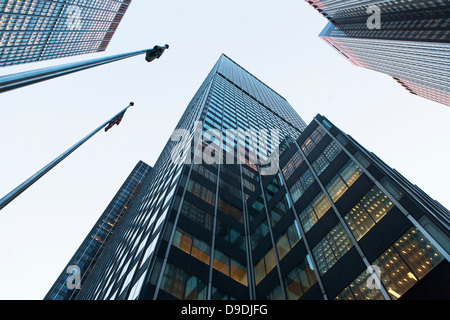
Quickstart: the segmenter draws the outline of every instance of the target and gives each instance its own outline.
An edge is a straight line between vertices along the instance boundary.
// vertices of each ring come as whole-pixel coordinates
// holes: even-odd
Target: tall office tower
[[[80,281],[84,281],[90,274],[98,258],[107,245],[122,219],[128,214],[128,208],[137,194],[140,188],[152,169],[152,167],[141,161],[135,167],[98,220],[57,280],[43,300],[74,300],[80,290],[72,290],[68,282],[76,287],[75,283],[69,279],[69,276],[74,276],[78,272],[77,276]]]
[[[414,0],[400,1],[391,0],[377,1],[326,1],[307,0],[312,6],[330,21],[319,36],[355,65],[390,75],[411,93],[445,105],[450,106],[450,31],[448,27],[450,12],[450,3],[446,1],[435,0],[419,1]]]
[[[431,285],[436,296],[445,295],[432,283],[445,283],[449,273],[449,212],[371,154],[319,115],[308,127],[284,99],[226,56],[222,55],[190,103],[137,197],[89,276],[82,284],[77,299],[203,300],[236,299],[396,299],[400,297],[417,297],[427,293]],[[367,274],[367,270],[375,271],[375,275]]]
[[[107,47],[132,0],[106,0],[102,1],[86,0],[5,0],[0,3],[0,66],[7,66],[70,56],[104,51]]]

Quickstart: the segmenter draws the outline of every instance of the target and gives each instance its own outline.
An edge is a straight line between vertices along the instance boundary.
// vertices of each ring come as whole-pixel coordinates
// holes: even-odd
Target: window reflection
[[[254,268],[255,274],[255,281],[257,285],[263,280],[266,276],[276,265],[275,253],[273,248],[271,248],[263,258],[256,264]]]
[[[279,260],[282,260],[287,253],[291,250],[300,239],[301,237],[298,227],[297,222],[295,221],[291,224],[286,231],[286,233],[279,237],[276,244],[278,256]]]
[[[195,222],[207,229],[211,231],[212,229],[212,216],[208,213],[187,201],[185,200],[182,205],[181,214],[185,216],[190,219],[190,220]]]
[[[303,194],[313,183],[315,181],[313,176],[310,170],[308,168],[305,172],[299,179],[290,189],[291,196],[293,200],[293,202],[296,202]]]
[[[213,268],[229,277],[242,284],[248,287],[247,271],[246,267],[235,260],[230,258],[225,254],[219,250],[215,249],[214,252],[214,257]]]
[[[206,300],[207,296],[207,287],[206,283],[176,267],[169,263],[166,266],[163,276],[161,284],[161,289],[167,292],[177,298],[183,300]]]
[[[318,175],[319,175],[323,172],[339,153],[341,149],[333,140],[317,158],[312,164],[312,166]]]
[[[303,161],[303,159],[299,151],[298,150],[286,164],[283,168],[282,171],[284,175],[286,180],[288,180],[299,166],[300,166]]]
[[[205,187],[201,185],[197,182],[191,179],[188,183],[187,188],[188,192],[189,191],[206,202],[213,206],[215,205],[215,193]]]
[[[190,235],[181,229],[176,229],[174,237],[172,244],[176,247],[197,259],[208,265],[209,265],[210,261],[210,254],[211,250],[210,246],[206,243]]]
[[[316,275],[315,275],[313,267],[311,263],[309,255],[302,262],[289,273],[285,280],[286,295],[288,300],[297,300],[313,286],[317,281]]]

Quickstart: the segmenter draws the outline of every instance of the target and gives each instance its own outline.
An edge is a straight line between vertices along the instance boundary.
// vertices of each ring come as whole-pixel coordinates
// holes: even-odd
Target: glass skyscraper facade
[[[79,272],[79,278],[83,283],[88,277],[95,265],[97,260],[107,245],[109,240],[114,233],[116,228],[127,213],[128,208],[145,180],[153,168],[142,161],[139,161],[103,213],[97,222],[67,265],[44,299],[47,300],[74,300],[80,290],[70,290],[67,284],[69,276],[73,276],[75,272]]]
[[[421,1],[311,1],[307,0],[314,8],[330,21],[319,36],[355,65],[390,75],[406,89],[413,94],[450,106],[450,66],[448,57],[450,56],[450,32],[449,28],[450,4],[446,1],[435,0]],[[376,10],[379,14],[379,28],[372,27]]]
[[[393,170],[322,116],[318,114],[308,126],[285,99],[226,56],[222,55],[188,106],[167,144],[88,277],[82,284],[76,299],[87,300],[123,300],[208,300],[387,299],[412,298],[432,293],[440,297],[446,294],[430,284],[449,275],[450,230],[450,212]]]
[[[6,0],[0,2],[0,66],[7,66],[70,56],[104,51],[107,47],[132,0],[106,0],[102,1],[86,0]]]

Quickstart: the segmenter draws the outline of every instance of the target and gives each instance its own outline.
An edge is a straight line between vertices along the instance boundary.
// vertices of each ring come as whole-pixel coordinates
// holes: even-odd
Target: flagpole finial
[[[129,104],[130,106],[134,106],[134,102],[130,102]]]

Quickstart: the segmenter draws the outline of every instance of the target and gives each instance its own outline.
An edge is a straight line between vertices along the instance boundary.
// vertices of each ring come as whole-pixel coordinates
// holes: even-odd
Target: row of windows
[[[55,1],[35,0],[24,1],[12,0],[8,0],[8,2],[2,5],[2,9],[5,13],[42,15],[50,16],[55,12],[59,12],[65,4],[64,1],[59,2]],[[106,13],[109,11],[116,12],[120,6],[126,4],[125,1],[109,0],[92,0],[86,1],[72,0],[69,5],[76,5],[84,10],[93,10]]]

